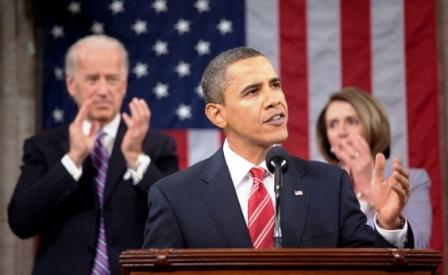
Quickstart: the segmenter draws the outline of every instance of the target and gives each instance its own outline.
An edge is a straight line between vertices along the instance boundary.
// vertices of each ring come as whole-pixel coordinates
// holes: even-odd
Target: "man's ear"
[[[69,94],[72,98],[75,98],[76,92],[75,93],[74,82],[74,77],[72,76],[66,76],[65,79],[67,90]]]
[[[207,103],[205,107],[205,111],[206,115],[211,122],[216,126],[223,129],[227,126],[227,122],[225,116],[225,111],[222,104],[214,103]]]

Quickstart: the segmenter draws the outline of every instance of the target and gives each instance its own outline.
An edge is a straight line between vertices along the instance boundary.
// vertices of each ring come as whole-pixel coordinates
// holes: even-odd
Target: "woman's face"
[[[364,137],[364,128],[362,124],[358,114],[349,102],[341,101],[341,100],[337,100],[330,103],[326,110],[325,119],[327,133],[327,137],[331,147],[334,148],[338,146],[343,141],[351,136],[357,136]]]

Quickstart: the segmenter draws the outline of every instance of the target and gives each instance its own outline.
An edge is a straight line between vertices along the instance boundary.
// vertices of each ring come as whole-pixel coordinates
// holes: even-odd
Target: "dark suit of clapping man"
[[[46,131],[25,141],[21,174],[8,209],[10,227],[17,236],[24,238],[40,235],[32,274],[119,274],[118,254],[125,249],[142,247],[143,231],[148,211],[146,200],[149,187],[157,180],[178,170],[174,141],[158,132],[150,129],[150,109],[143,99],[133,98],[129,104],[130,113],[120,115],[120,110],[127,86],[128,60],[126,51],[120,42],[108,36],[92,35],[78,41],[69,49],[66,59],[66,82],[69,93],[77,103],[79,110],[71,125]],[[93,157],[99,135],[101,138],[102,158]],[[104,185],[101,195],[98,190],[99,182]]]
[[[202,86],[206,102],[205,112],[209,120],[224,131],[226,140],[222,148],[209,158],[187,169],[160,180],[151,189],[149,196],[149,213],[145,231],[144,248],[210,248],[259,247],[252,236],[249,200],[252,196],[251,188],[254,176],[249,172],[254,166],[266,168],[265,155],[268,148],[287,139],[288,108],[279,78],[268,59],[258,52],[249,48],[235,48],[222,53],[213,59],[203,73]],[[309,161],[290,156],[289,167],[283,178],[280,207],[282,234],[282,247],[368,247],[413,246],[413,236],[410,226],[400,214],[409,196],[408,172],[398,161],[394,166],[394,172],[390,178],[384,179],[384,155],[377,158],[372,185],[376,215],[376,231],[366,225],[366,218],[360,210],[348,176],[342,169],[322,163]],[[268,203],[274,203],[273,175],[268,172],[262,182],[271,199]],[[272,238],[272,227],[266,229],[268,238]]]

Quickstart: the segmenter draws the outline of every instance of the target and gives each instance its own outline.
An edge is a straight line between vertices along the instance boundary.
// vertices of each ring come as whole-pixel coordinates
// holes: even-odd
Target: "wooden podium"
[[[121,271],[123,275],[166,274],[184,275],[197,274],[232,274],[236,275],[245,274],[384,274],[394,273],[399,274],[435,274],[441,262],[441,256],[437,251],[412,249],[367,249],[363,248],[323,249],[310,248],[308,249],[273,249],[265,250],[243,249],[163,249],[129,250],[122,253],[120,257]]]

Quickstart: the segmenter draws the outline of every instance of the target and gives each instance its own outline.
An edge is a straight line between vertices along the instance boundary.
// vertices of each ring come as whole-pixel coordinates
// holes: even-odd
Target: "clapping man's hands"
[[[150,123],[150,118],[151,114],[148,106],[144,100],[142,99],[133,98],[129,104],[130,114],[123,113],[122,117],[128,128],[125,134],[121,145],[121,149],[127,163],[127,166],[131,168],[135,166],[139,155],[143,153],[142,148],[142,144],[145,137],[149,129]]]

